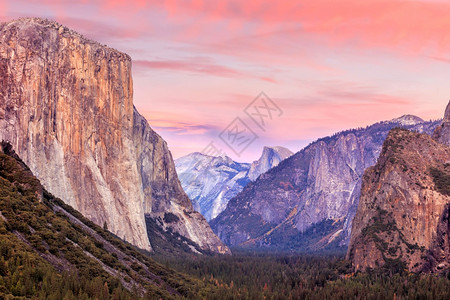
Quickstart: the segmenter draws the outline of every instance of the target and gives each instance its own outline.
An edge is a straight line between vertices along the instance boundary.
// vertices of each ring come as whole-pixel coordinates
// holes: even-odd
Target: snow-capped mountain
[[[193,203],[195,209],[205,216],[208,221],[212,219],[225,209],[229,200],[241,191],[251,180],[255,180],[258,176],[276,165],[284,159],[292,155],[291,151],[282,147],[264,147],[262,155],[259,159],[251,164],[235,162],[230,158],[226,156],[215,157],[196,152],[185,156],[175,160],[176,169],[183,188]]]

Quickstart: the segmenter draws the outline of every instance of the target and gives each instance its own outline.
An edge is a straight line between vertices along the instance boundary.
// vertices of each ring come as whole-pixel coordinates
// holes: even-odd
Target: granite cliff
[[[436,129],[432,137],[440,143],[445,145],[450,146],[450,103],[449,101],[449,105],[447,105],[442,123]]]
[[[427,135],[400,129],[392,130],[384,143],[382,152],[375,166],[366,170],[364,174],[360,199],[357,212],[353,222],[351,238],[347,256],[352,262],[356,270],[364,270],[368,268],[400,266],[414,272],[429,271],[442,271],[450,267],[450,250],[449,246],[450,226],[450,154],[448,128],[448,121],[450,117],[450,103],[446,111],[444,121],[436,130],[432,138]]]
[[[82,214],[49,193],[40,183],[8,143],[1,141],[0,146],[0,295],[1,299],[141,299],[149,298],[176,299],[194,299],[201,289],[207,286],[200,281],[163,266],[145,254],[138,248],[122,240],[86,218]]]
[[[266,172],[272,168],[278,165],[280,162],[294,154],[288,149],[283,147],[277,146],[273,147],[269,147],[265,146],[263,150],[261,157],[257,160],[251,163],[247,176],[251,181],[255,181],[260,175]]]
[[[110,231],[141,248],[150,250],[151,246],[146,231],[145,215],[161,221],[160,225],[166,230],[170,228],[196,243],[202,248],[221,253],[229,251],[212,232],[204,218],[194,210],[178,179],[172,157],[165,141],[151,129],[147,122],[137,111],[133,105],[133,91],[131,71],[132,62],[128,55],[89,40],[55,22],[37,18],[26,18],[0,24],[0,140],[9,141],[18,154],[47,189],[99,225],[107,224]],[[163,220],[166,213],[175,214],[170,223]]]

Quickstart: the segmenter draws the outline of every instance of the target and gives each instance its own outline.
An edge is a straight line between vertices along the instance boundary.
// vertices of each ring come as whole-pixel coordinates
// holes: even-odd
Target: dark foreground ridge
[[[2,142],[0,152],[0,297],[14,296],[19,297],[36,297],[42,299],[138,299],[142,297],[171,299],[181,296],[191,298],[203,294],[202,290],[207,284],[162,266],[132,245],[118,238],[108,231],[94,224],[75,210],[47,192],[33,175],[29,169],[15,153],[8,143]]]

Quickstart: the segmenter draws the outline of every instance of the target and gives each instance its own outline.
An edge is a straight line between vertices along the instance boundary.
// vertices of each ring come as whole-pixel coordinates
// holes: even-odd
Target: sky
[[[192,152],[227,155],[238,161],[251,162],[260,156],[263,146],[286,146],[295,153],[315,139],[346,129],[366,126],[379,121],[392,119],[405,114],[414,114],[426,120],[441,118],[450,95],[450,2],[435,0],[327,0],[301,1],[237,0],[214,1],[202,0],[183,1],[167,0],[152,1],[138,0],[93,1],[87,0],[28,0],[0,0],[0,21],[7,21],[20,17],[44,17],[52,19],[92,39],[129,54],[133,60],[134,104],[153,129],[167,141],[175,159]]]

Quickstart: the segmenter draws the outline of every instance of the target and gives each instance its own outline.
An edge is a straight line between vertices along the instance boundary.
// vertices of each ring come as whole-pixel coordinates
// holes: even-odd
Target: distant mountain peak
[[[250,181],[255,179],[261,174],[276,166],[281,161],[293,154],[289,149],[279,146],[271,147],[267,146],[263,148],[261,157],[250,165],[249,163],[241,163],[234,161],[229,156],[211,156],[197,152],[192,153],[175,160],[176,169],[183,188],[186,192],[194,204],[195,209],[203,214],[208,221],[214,218],[227,207],[228,201],[242,190]]]
[[[193,203],[195,209],[205,216],[208,221],[224,210],[229,200],[240,191],[249,181],[246,176],[250,165],[247,163],[237,163],[227,156],[211,156],[196,152],[182,157],[175,160],[176,169],[183,188]]]
[[[269,151],[273,151],[279,154],[283,159],[287,158],[293,154],[294,154],[292,151],[285,147],[279,146],[264,146],[263,151],[263,153]]]
[[[390,123],[398,123],[404,126],[415,125],[425,122],[423,119],[414,115],[408,114],[402,116],[391,120]]]
[[[449,122],[450,124],[450,100],[446,108],[444,118],[444,122]]]
[[[437,127],[433,134],[433,138],[439,142],[448,146],[450,146],[450,100],[445,111],[444,118],[441,125]]]
[[[193,152],[179,158],[175,161],[184,162],[190,161],[198,164],[198,162],[203,161],[211,163],[213,162],[217,164],[218,163],[231,164],[236,163],[229,157],[225,155],[215,156],[208,155],[201,152]]]
[[[276,166],[283,160],[293,155],[293,152],[286,148],[281,146],[276,146],[268,147],[270,146],[265,146],[262,153],[261,157],[257,160],[252,163],[249,171],[248,178],[253,181],[257,179],[260,175],[266,172],[270,169]]]

